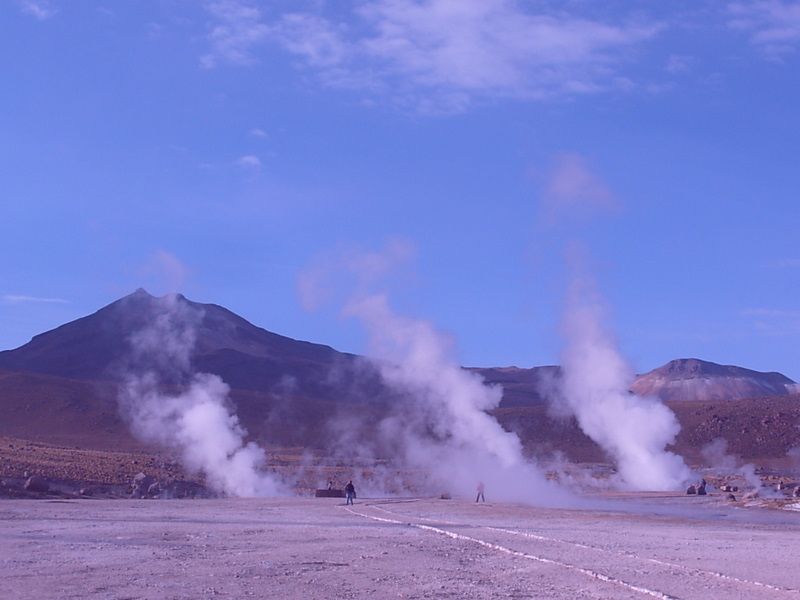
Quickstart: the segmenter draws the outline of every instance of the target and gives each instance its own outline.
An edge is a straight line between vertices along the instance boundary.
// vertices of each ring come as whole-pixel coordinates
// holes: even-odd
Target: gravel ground
[[[800,598],[800,546],[800,512],[729,506],[719,496],[693,497],[663,494],[616,495],[604,509],[560,510],[491,502],[478,504],[463,499],[360,499],[350,508],[337,499],[291,498],[287,499],[129,500],[82,499],[0,500],[0,578],[3,599],[88,599],[139,600],[277,598],[329,599],[334,598],[425,598],[478,599],[507,598],[597,599],[658,598],[708,599]]]

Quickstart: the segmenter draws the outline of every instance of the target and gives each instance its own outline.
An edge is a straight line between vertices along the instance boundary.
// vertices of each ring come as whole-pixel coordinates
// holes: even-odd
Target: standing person
[[[345,487],[346,501],[346,505],[350,505],[354,504],[353,500],[356,496],[356,490],[351,479]]]
[[[477,493],[476,502],[481,501],[485,502],[484,491],[484,483],[480,480],[477,487]]]

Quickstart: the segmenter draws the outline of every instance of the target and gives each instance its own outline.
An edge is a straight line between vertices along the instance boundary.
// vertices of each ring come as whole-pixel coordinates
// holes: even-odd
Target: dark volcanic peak
[[[300,366],[317,366],[315,376],[319,379],[323,365],[326,370],[337,360],[349,361],[351,357],[327,346],[298,341],[259,328],[224,308],[216,305],[195,303],[178,294],[154,297],[141,288],[133,293],[114,302],[92,314],[36,336],[27,344],[14,350],[0,352],[0,368],[17,371],[26,371],[76,379],[112,379],[121,367],[129,364],[132,338],[137,332],[156,327],[169,311],[180,310],[188,314],[193,322],[193,361],[199,370],[220,374],[225,379],[226,373],[218,371],[220,366],[233,365],[236,371],[230,385],[244,384],[242,389],[253,389],[254,381],[247,385],[246,379],[265,379],[256,372],[246,376],[237,365],[247,364],[253,371],[264,370],[274,374],[280,370],[288,376],[311,375],[303,369],[301,373],[292,372]],[[273,364],[278,362],[287,366],[280,368]]]
[[[638,377],[631,387],[632,391],[642,396],[656,396],[666,401],[696,400],[700,401],[719,400],[729,400],[760,396],[773,396],[789,394],[793,389],[794,382],[780,373],[772,372],[764,373],[736,366],[722,365],[711,362],[691,358],[673,360],[665,365]]]

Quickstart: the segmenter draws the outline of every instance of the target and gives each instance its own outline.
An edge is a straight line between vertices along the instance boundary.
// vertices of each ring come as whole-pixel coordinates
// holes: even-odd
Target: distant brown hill
[[[765,373],[734,366],[722,365],[697,359],[678,359],[638,377],[631,387],[632,391],[642,396],[655,396],[665,401],[719,401],[764,396],[788,395],[794,382],[780,373],[774,372]]]
[[[794,391],[795,382],[778,372],[760,372],[736,366],[724,365],[692,358],[688,359],[677,359],[647,373],[637,376],[631,386],[631,391],[643,397],[656,397],[666,402],[697,401],[721,401],[756,397],[788,395]],[[478,368],[469,369],[480,374],[489,383],[501,384],[504,389],[503,407],[548,405],[548,394],[562,374],[559,366],[546,366],[529,368],[506,367]]]

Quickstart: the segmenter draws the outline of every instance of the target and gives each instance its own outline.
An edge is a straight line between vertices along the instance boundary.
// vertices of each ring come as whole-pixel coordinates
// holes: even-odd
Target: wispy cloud
[[[734,28],[748,32],[752,43],[759,47],[771,57],[776,58],[789,52],[795,51],[800,43],[800,3],[795,1],[775,0],[758,0],[754,2],[737,2],[729,5],[728,10],[730,16],[729,25]]]
[[[383,248],[377,251],[367,251],[357,245],[349,244],[343,245],[315,257],[310,265],[298,276],[297,287],[301,303],[304,309],[310,312],[316,311],[332,299],[343,294],[341,290],[355,290],[356,295],[365,296],[372,292],[378,281],[385,285],[386,276],[391,273],[395,285],[404,279],[403,268],[409,268],[416,254],[416,248],[412,242],[404,238],[394,238],[388,241]]]
[[[574,153],[563,153],[556,158],[552,167],[547,174],[547,182],[542,194],[544,217],[550,225],[556,222],[581,220],[598,213],[606,213],[616,211],[619,207],[619,200],[605,184],[588,166],[584,158]]]
[[[796,268],[800,267],[800,259],[781,259],[775,262],[775,266],[779,268]]]
[[[800,310],[789,310],[762,308],[752,308],[741,311],[741,316],[751,320],[751,326],[757,331],[764,334],[776,336],[795,335],[800,334]]]
[[[742,311],[742,314],[746,316],[761,316],[765,317],[792,318],[800,319],[800,311],[790,311],[774,309],[755,308]]]
[[[163,290],[167,293],[176,293],[182,290],[187,280],[191,279],[192,271],[180,259],[170,252],[163,250],[159,250],[150,257],[148,261],[137,269],[137,276],[158,290]]]
[[[261,160],[257,156],[251,155],[246,155],[237,159],[236,163],[238,166],[250,169],[256,169],[260,168],[261,164]]]
[[[17,3],[23,12],[40,20],[45,20],[53,16],[57,13],[56,9],[52,7],[51,3],[46,0],[17,0]]]
[[[346,24],[325,15],[324,3],[315,3],[316,9],[279,13],[268,20],[256,6],[242,0],[219,0],[206,5],[215,22],[210,35],[213,50],[204,60],[208,67],[223,61],[238,64],[252,64],[256,46],[270,40],[300,59],[300,64],[315,71],[325,85],[366,90],[421,109],[455,111],[489,98],[539,99],[630,87],[619,66],[631,49],[657,35],[663,24],[632,19],[613,24],[561,11],[534,12],[511,0],[377,0],[357,3]]]
[[[21,295],[3,295],[2,299],[4,303],[12,304],[29,303],[53,303],[66,304],[70,302],[60,298],[50,298]]]
[[[202,66],[212,68],[224,63],[245,66],[255,63],[252,48],[266,39],[270,28],[262,22],[262,14],[259,8],[251,2],[240,0],[215,0],[206,2],[205,7],[213,20],[209,36],[212,48],[210,52],[201,57]]]

